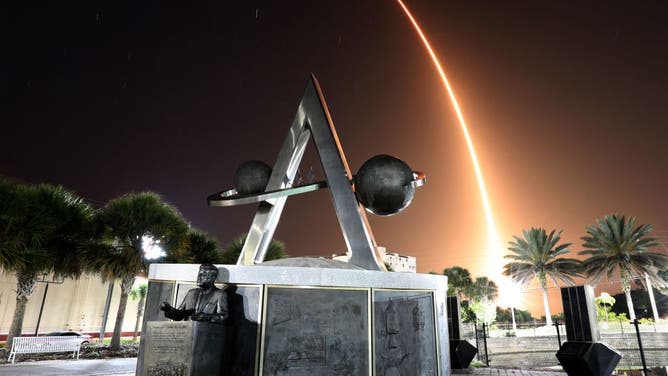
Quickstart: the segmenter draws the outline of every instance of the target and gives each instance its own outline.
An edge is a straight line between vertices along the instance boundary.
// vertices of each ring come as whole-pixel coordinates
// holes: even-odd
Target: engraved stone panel
[[[274,376],[285,375],[297,376],[362,375],[369,374],[369,323],[368,290],[315,289],[267,287],[267,299],[262,374]]]
[[[198,321],[167,321],[165,322],[148,322],[146,328],[144,350],[141,354],[143,359],[139,374],[145,376],[179,376],[220,375],[226,368],[224,362],[227,351],[226,341],[228,337],[227,326]]]
[[[144,321],[167,321],[163,314],[163,312],[159,309],[161,302],[166,301],[171,302],[175,284],[174,283],[149,281],[148,285],[147,298],[144,315]]]
[[[173,282],[163,282],[149,281],[148,286],[147,298],[142,323],[142,334],[140,338],[140,345],[139,352],[141,353],[145,352],[145,338],[144,334],[147,328],[146,323],[153,321],[169,321],[169,319],[165,318],[162,311],[159,308],[162,301],[171,301],[175,285]],[[139,373],[143,368],[143,356],[138,357],[136,372]]]
[[[198,287],[196,283],[180,283],[176,285],[176,293],[174,302],[169,301],[174,307],[178,307],[184,299],[188,291],[194,288]],[[214,284],[219,288],[224,288],[218,284]]]
[[[192,322],[168,322],[147,322],[145,328],[145,350],[142,374],[146,376],[189,376],[192,360]]]
[[[438,368],[437,360],[433,296],[431,292],[374,290],[373,300],[374,314],[374,336],[375,364],[376,376],[402,375],[436,376]]]
[[[232,371],[229,373],[234,376],[246,376],[255,375],[257,343],[259,326],[261,290],[261,286],[252,286],[234,285],[230,284],[227,289],[230,313],[229,324],[231,332],[234,335],[228,345],[230,360],[227,368]]]

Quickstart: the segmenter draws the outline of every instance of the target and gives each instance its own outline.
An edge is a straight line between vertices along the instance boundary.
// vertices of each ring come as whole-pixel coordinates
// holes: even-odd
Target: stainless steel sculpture
[[[316,76],[312,75],[300,102],[292,125],[279,153],[265,191],[257,194],[249,195],[239,195],[235,189],[220,192],[208,197],[209,206],[231,206],[259,202],[259,207],[249,231],[237,264],[242,265],[258,264],[263,261],[288,196],[318,190],[329,186],[337,216],[346,244],[351,256],[349,262],[369,270],[386,270],[377,252],[377,247],[363,207],[357,200],[351,185],[352,175],[346,160]],[[307,144],[312,135],[327,181],[293,187],[293,182]],[[411,186],[417,187],[425,183],[424,173],[415,172]]]

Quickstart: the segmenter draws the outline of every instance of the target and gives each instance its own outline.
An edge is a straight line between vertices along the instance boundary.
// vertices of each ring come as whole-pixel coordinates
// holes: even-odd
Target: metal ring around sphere
[[[316,191],[328,187],[327,181],[322,181],[311,184],[258,193],[250,195],[239,195],[235,188],[219,192],[209,196],[207,199],[209,206],[217,206],[224,207],[258,203],[264,201],[269,201],[281,197]],[[426,181],[426,177],[424,173],[419,171],[413,171],[413,180],[409,183],[412,187],[416,188],[424,185]]]
[[[288,188],[248,195],[239,195],[236,189],[232,189],[220,192],[210,196],[207,199],[210,206],[219,206],[223,207],[241,205],[267,201],[281,197],[310,192],[318,190],[327,187],[327,182],[323,181],[315,183],[296,187]]]

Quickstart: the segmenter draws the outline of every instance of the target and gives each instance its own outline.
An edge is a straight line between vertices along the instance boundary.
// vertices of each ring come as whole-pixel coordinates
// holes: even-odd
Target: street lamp
[[[46,299],[50,283],[51,284],[61,284],[65,281],[63,276],[52,275],[50,280],[48,273],[42,273],[37,276],[36,282],[42,283],[46,284],[41,304],[38,316],[38,318],[35,330],[35,336],[37,336]]]

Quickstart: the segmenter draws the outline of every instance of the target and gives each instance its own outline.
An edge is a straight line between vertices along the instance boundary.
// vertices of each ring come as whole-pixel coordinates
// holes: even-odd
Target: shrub
[[[641,318],[638,320],[640,324],[648,325],[652,325],[654,323],[653,319],[649,318]]]

